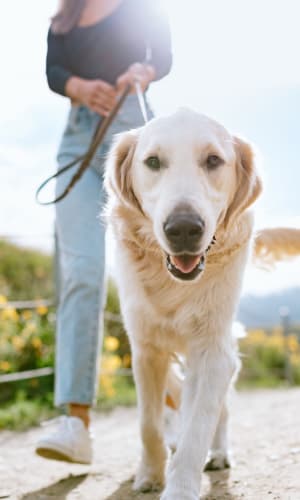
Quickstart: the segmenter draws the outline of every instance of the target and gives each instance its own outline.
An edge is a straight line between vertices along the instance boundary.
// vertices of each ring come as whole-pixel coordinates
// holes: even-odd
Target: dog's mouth
[[[188,281],[189,280],[193,280],[204,270],[205,266],[205,254],[195,255],[189,254],[173,255],[167,254],[167,268],[170,273],[176,278],[182,280]]]

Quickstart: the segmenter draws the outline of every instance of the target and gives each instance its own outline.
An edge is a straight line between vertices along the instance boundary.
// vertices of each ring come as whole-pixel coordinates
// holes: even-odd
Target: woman
[[[68,196],[56,206],[56,225],[58,241],[60,276],[60,303],[58,311],[55,399],[56,406],[67,405],[69,415],[61,418],[55,431],[39,441],[36,451],[43,456],[87,463],[92,461],[92,440],[89,428],[89,411],[94,399],[99,347],[102,336],[101,314],[105,298],[104,274],[105,268],[105,229],[99,220],[99,214],[104,201],[102,182],[104,162],[113,134],[142,125],[143,121],[137,98],[134,92],[133,81],[138,79],[143,90],[147,89],[151,82],[160,79],[169,72],[172,60],[169,28],[166,20],[153,0],[62,0],[58,13],[54,17],[48,34],[47,77],[49,86],[53,91],[71,99],[71,108],[67,124],[58,153],[58,163],[60,168],[87,150],[99,119],[109,113],[122,91],[129,83],[132,87],[132,94],[128,96],[91,163],[90,167]],[[57,193],[61,193],[73,174],[60,176],[57,185]]]

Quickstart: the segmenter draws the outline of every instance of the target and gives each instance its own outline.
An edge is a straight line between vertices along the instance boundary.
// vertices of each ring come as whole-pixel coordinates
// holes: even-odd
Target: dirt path
[[[119,409],[108,415],[95,417],[95,433],[96,437],[95,460],[92,466],[83,466],[45,460],[34,455],[33,450],[34,443],[43,430],[35,429],[25,433],[0,432],[0,499],[4,498],[16,500],[131,500],[157,500],[159,496],[155,494],[134,494],[131,490],[131,481],[138,462],[139,448],[137,414],[135,409]],[[286,391],[259,391],[238,393],[233,398],[232,405],[231,436],[236,465],[230,472],[203,473],[202,499],[243,500],[300,500],[300,389],[293,389]]]

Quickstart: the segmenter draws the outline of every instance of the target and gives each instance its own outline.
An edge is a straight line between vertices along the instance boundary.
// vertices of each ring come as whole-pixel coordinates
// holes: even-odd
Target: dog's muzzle
[[[181,280],[193,280],[204,270],[205,262],[205,254],[198,252],[201,245],[201,241],[205,228],[205,224],[201,217],[196,212],[185,210],[183,211],[175,211],[168,217],[163,226],[165,236],[172,254],[167,254],[167,268],[174,277]]]
[[[193,212],[175,212],[168,217],[163,226],[164,232],[171,250],[175,253],[194,253],[199,249],[200,243],[205,227],[205,223],[199,215]]]

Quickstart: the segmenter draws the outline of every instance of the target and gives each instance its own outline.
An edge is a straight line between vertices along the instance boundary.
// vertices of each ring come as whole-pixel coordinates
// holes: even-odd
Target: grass
[[[39,424],[43,421],[58,415],[58,411],[53,407],[52,394],[48,393],[48,398],[37,398],[29,400],[25,398],[25,394],[21,390],[17,395],[15,400],[1,405],[0,412],[0,430],[15,430],[20,431],[28,429],[28,428]]]
[[[62,410],[58,409],[53,406],[53,392],[48,392],[42,397],[36,397],[33,399],[27,399],[25,391],[19,390],[14,400],[1,405],[0,412],[0,430],[6,430],[23,431],[33,426],[37,426],[43,421],[50,419],[61,414]],[[136,405],[136,397],[135,388],[131,380],[127,378],[114,376],[113,385],[116,393],[110,397],[100,392],[95,409],[97,413],[112,411],[115,407],[120,406],[130,407]]]

